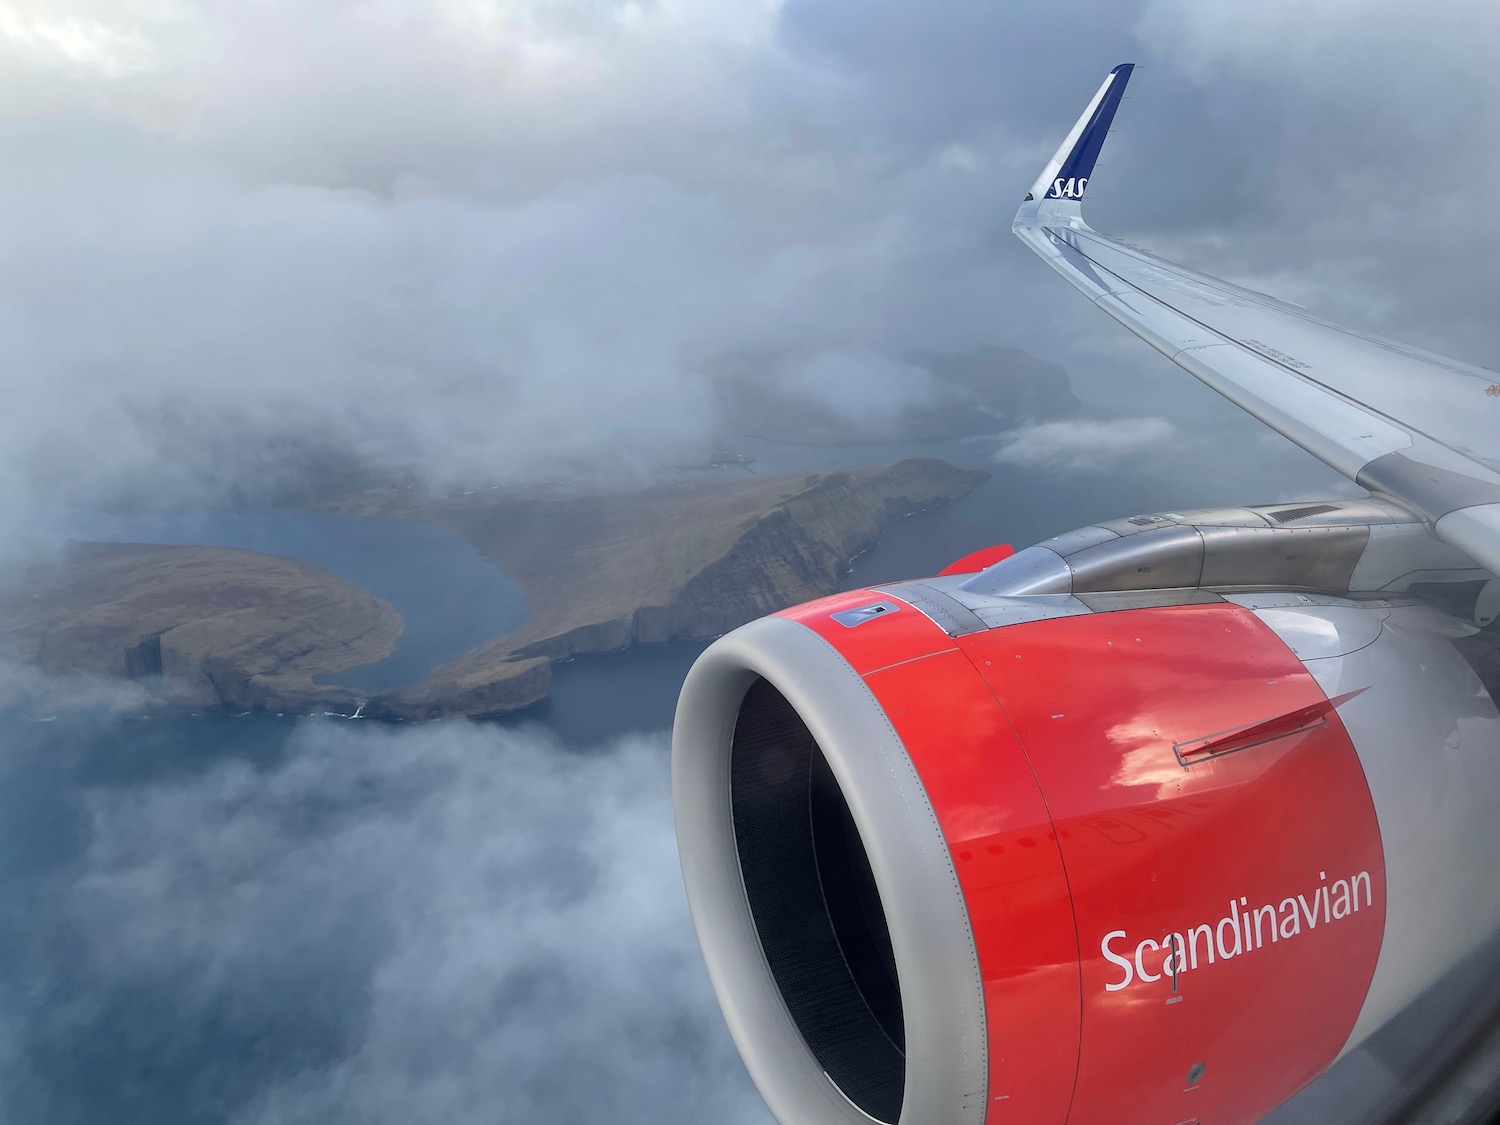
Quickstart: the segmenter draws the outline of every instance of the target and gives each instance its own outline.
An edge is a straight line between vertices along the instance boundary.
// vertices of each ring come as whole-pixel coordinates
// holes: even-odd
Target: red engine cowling
[[[1494,708],[1432,611],[1413,607],[1398,629],[1384,608],[1292,597],[1230,600],[1208,595],[1115,602],[1111,611],[1023,614],[1001,627],[958,630],[899,587],[837,595],[751,624],[715,642],[687,677],[674,732],[674,795],[684,878],[712,981],[750,1073],[779,1121],[794,1123],[1155,1123],[1252,1121],[1292,1095],[1500,925],[1481,862],[1456,870],[1499,796]],[[1467,735],[1440,711],[1467,707]]]

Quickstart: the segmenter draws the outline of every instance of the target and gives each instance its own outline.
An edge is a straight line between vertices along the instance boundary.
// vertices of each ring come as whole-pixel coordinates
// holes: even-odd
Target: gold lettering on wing
[[[1485,393],[1490,396],[1495,397],[1500,397],[1500,383],[1487,386]]]

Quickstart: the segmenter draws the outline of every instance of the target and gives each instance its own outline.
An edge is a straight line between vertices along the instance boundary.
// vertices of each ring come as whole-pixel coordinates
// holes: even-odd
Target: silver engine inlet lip
[[[743,882],[731,814],[730,765],[736,722],[745,695],[759,677],[769,681],[798,713],[830,764],[863,841],[887,919],[901,989],[906,1045],[905,1087],[900,1125],[982,1125],[986,1114],[988,1066],[983,987],[969,918],[948,847],[916,769],[879,703],[861,678],[834,648],[811,630],[784,618],[764,618],[738,629],[711,645],[691,668],[679,700],[673,732],[672,776],[676,834],[690,908],[712,983],[745,1065],[776,1118],[787,1125],[865,1125],[874,1120],[848,1100],[822,1069],[792,1019],[764,955]]]

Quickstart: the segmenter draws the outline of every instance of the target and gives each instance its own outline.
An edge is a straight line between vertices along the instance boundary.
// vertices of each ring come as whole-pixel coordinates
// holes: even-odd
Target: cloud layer
[[[12,734],[3,763],[7,893],[1,912],[7,955],[0,973],[0,1101],[6,1119],[67,1121],[408,1122],[768,1122],[736,1056],[707,984],[686,911],[671,828],[665,747],[659,738],[632,739],[586,756],[566,753],[547,735],[456,724],[403,729],[302,721],[268,758],[266,730],[237,735],[223,724],[161,724],[88,755]],[[218,755],[205,738],[240,746],[241,754]]]
[[[393,472],[438,484],[545,477],[593,465],[621,473],[684,460],[722,429],[704,374],[735,355],[779,356],[780,371],[807,371],[840,356],[828,393],[855,414],[884,416],[924,391],[899,380],[901,355],[1016,344],[1068,365],[1098,410],[1217,425],[1232,409],[1207,396],[1172,393],[1182,379],[1060,287],[1005,234],[1011,206],[1107,66],[1128,56],[1144,63],[1096,184],[1096,219],[1213,271],[1484,364],[1500,353],[1491,270],[1500,231],[1483,186],[1500,175],[1493,146],[1476,145],[1500,99],[1485,51],[1500,15],[1479,0],[1442,0],[1414,16],[1398,5],[1191,4],[1176,0],[1012,10],[968,0],[919,7],[890,0],[507,2],[207,5],[171,0],[123,6],[92,0],[9,0],[0,14],[0,334],[7,358],[0,376],[0,511],[15,521],[21,504],[137,498],[194,503],[275,496],[317,473]],[[1067,49],[1047,51],[1058,25],[1070,27]]]
[[[1146,417],[1105,420],[1078,419],[1036,424],[1003,434],[994,458],[996,462],[1052,470],[1095,471],[1120,465],[1156,450],[1158,461],[1162,451],[1179,437],[1176,427],[1164,417]]]

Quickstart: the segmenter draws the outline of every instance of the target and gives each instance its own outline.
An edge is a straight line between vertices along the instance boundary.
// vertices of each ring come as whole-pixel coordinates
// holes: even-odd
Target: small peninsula
[[[104,543],[72,543],[55,566],[34,569],[23,587],[0,592],[0,654],[50,675],[86,675],[138,681],[149,686],[159,705],[182,708],[222,705],[236,709],[303,711],[315,708],[352,711],[361,702],[354,691],[315,684],[314,677],[381,659],[392,651],[402,630],[401,618],[387,602],[323,569],[300,561],[232,548]]]
[[[928,458],[865,469],[676,481],[625,492],[543,487],[436,499],[407,490],[360,492],[321,507],[334,515],[425,520],[461,534],[522,587],[531,612],[525,624],[439,667],[418,684],[374,695],[317,680],[390,654],[403,627],[396,610],[367,591],[311,564],[230,548],[74,543],[59,566],[33,575],[23,588],[0,593],[0,641],[6,656],[50,674],[88,674],[142,682],[163,706],[219,705],[289,712],[324,710],[389,719],[495,716],[537,703],[549,694],[552,662],[577,654],[615,651],[636,644],[712,637],[766,613],[837,590],[852,558],[875,544],[888,521],[959,498],[987,479],[987,474]]]

